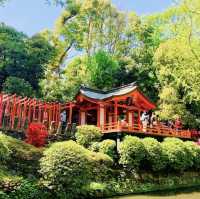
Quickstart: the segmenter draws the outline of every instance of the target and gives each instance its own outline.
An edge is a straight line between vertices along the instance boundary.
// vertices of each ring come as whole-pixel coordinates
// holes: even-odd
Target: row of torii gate
[[[72,110],[73,103],[68,103],[64,104],[56,102],[46,102],[33,98],[24,97],[18,96],[15,94],[13,95],[0,93],[0,128],[10,130],[23,131],[27,128],[29,123],[35,122],[44,123],[48,129],[49,128],[51,127],[53,121],[55,127],[58,127],[60,122],[60,114],[62,110],[67,109]],[[71,120],[72,112],[71,110],[69,116],[70,116],[69,121]]]

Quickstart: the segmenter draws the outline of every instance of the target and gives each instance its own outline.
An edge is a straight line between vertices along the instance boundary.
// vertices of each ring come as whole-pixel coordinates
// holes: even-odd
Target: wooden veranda
[[[104,134],[114,133],[119,132],[123,132],[135,135],[141,135],[154,136],[173,137],[182,138],[191,139],[193,135],[192,131],[188,130],[179,130],[173,129],[163,125],[156,125],[152,127],[148,126],[146,127],[148,128],[143,128],[142,125],[137,125],[137,124],[130,126],[132,125],[126,124],[128,125],[123,125],[119,122],[115,123],[106,124],[103,126],[101,126],[101,129]]]

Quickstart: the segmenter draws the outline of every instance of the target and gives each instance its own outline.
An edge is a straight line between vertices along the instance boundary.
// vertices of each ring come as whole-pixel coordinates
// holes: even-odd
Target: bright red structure
[[[155,109],[156,106],[142,93],[135,83],[132,83],[106,92],[92,89],[82,86],[75,98],[74,102],[61,103],[55,102],[44,102],[40,100],[28,98],[27,97],[23,98],[15,95],[0,94],[0,128],[20,131],[24,131],[31,122],[43,123],[48,129],[52,127],[58,128],[60,124],[60,113],[65,109],[67,116],[67,123],[70,124],[74,123],[77,125],[83,125],[85,124],[96,125],[102,129],[102,133],[126,132],[135,134],[135,133],[164,136],[171,136],[183,138],[192,138],[192,132],[188,130],[175,130],[165,126],[159,125],[152,127],[153,128],[147,127],[144,132],[140,120],[142,111],[149,111]],[[125,118],[126,124],[121,123],[119,118],[123,115]]]

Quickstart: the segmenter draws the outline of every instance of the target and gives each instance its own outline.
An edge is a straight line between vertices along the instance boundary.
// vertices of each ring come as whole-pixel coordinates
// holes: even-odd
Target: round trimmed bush
[[[76,139],[78,144],[83,145],[84,147],[88,147],[93,143],[91,142],[96,142],[100,141],[100,140],[102,136],[101,130],[97,127],[92,125],[82,125],[77,128],[77,131],[75,135]]]
[[[145,137],[142,141],[146,150],[146,158],[148,166],[150,166],[153,171],[159,171],[165,169],[167,163],[167,159],[165,154],[162,148],[161,143],[159,143],[156,139],[148,137],[146,139]]]
[[[99,143],[99,152],[106,154],[112,158],[113,159],[115,159],[117,155],[116,152],[116,142],[112,140],[106,139],[108,140],[105,140]]]
[[[177,138],[165,138],[164,142],[162,142],[162,147],[167,156],[168,166],[170,168],[173,170],[178,171],[183,171],[191,167],[192,165],[192,159],[191,155],[189,151],[185,145],[183,141]]]
[[[111,157],[105,154],[101,153],[90,152],[89,154],[89,158],[91,163],[91,169],[90,171],[92,175],[91,174],[91,179],[94,181],[100,181],[104,182],[107,178],[107,180],[110,179],[111,170],[112,164],[113,166],[113,161]]]
[[[189,151],[192,158],[192,161],[193,165],[192,165],[195,170],[200,170],[200,146],[195,143],[191,141],[187,141],[183,144],[185,144],[185,146]]]
[[[91,166],[89,155],[91,152],[87,150],[81,146],[72,141],[68,141],[64,142],[56,143],[49,148],[44,151],[44,157],[41,159],[40,164],[41,167],[40,172],[42,176],[42,184],[46,187],[55,191],[60,198],[73,198],[81,193],[82,186],[88,183],[90,178],[90,164]]]
[[[121,142],[120,149],[120,161],[119,161],[121,165],[127,166],[130,168],[138,169],[140,165],[142,160],[144,159],[146,151],[145,152],[145,148],[141,140],[137,137],[130,136],[126,136],[122,143]]]

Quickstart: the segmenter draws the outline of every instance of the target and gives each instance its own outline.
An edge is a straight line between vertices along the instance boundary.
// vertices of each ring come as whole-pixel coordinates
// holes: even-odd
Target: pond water
[[[162,193],[154,193],[142,195],[135,195],[127,196],[115,197],[111,199],[200,199],[200,189],[196,189],[195,191],[194,189],[192,190],[176,191],[177,192],[173,191],[173,192],[171,191]]]

